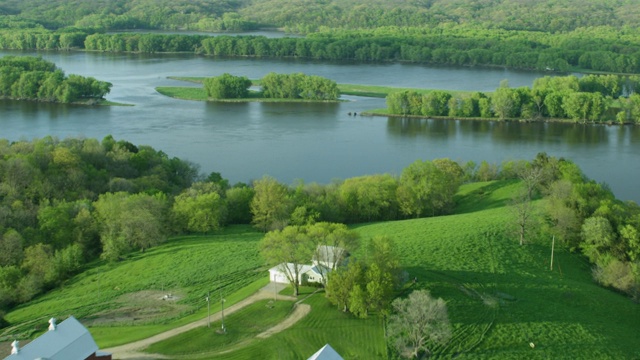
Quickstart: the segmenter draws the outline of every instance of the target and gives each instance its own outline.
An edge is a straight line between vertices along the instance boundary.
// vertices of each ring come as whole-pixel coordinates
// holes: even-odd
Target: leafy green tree
[[[219,193],[219,189],[212,183],[196,183],[192,185],[193,186],[174,198],[173,212],[176,219],[182,229],[193,232],[206,233],[220,230],[226,221],[226,203]]]
[[[616,235],[609,221],[605,218],[596,216],[596,217],[587,218],[582,225],[582,230],[583,242],[580,244],[584,254],[589,258],[591,262],[597,262],[606,251],[611,248],[616,240]]]
[[[100,236],[103,247],[102,257],[111,261],[119,259],[125,254],[135,248],[145,249],[163,242],[167,237],[167,202],[165,197],[161,195],[154,196],[143,194],[130,195],[126,193],[107,193],[100,196],[94,205],[100,226]]]
[[[369,265],[365,273],[366,291],[366,297],[368,308],[374,311],[380,312],[384,314],[388,311],[389,304],[393,298],[396,282],[393,276],[396,269],[391,269],[384,265],[380,265],[372,261]]]
[[[417,161],[411,164],[403,170],[397,191],[397,197],[401,212],[405,215],[419,217],[425,214],[429,214],[433,215],[451,210],[453,203],[453,197],[461,183],[463,178],[464,172],[458,164],[448,159],[441,159],[432,161]]]
[[[233,224],[247,224],[251,223],[252,216],[251,209],[251,205],[255,192],[253,188],[246,186],[235,186],[226,190],[227,220],[228,223]]]
[[[255,193],[251,202],[250,208],[253,215],[252,223],[258,228],[265,232],[272,229],[283,228],[290,216],[291,206],[288,189],[273,178],[266,176],[261,179],[254,182],[253,187]]]
[[[396,191],[398,184],[396,179],[387,173],[383,175],[377,175],[349,178],[342,183],[339,190],[340,203],[348,220],[354,222],[362,221],[383,220],[394,219],[397,215],[397,210]]]
[[[387,95],[386,100],[387,107],[390,113],[394,114],[405,115],[411,115],[411,102],[410,104],[411,92],[409,91],[402,91],[400,92],[392,92]]]
[[[360,284],[355,284],[348,294],[349,297],[348,301],[349,305],[349,311],[356,316],[360,318],[367,318],[368,314],[367,293],[365,292]]]
[[[418,290],[413,292],[405,299],[397,299],[392,302],[393,314],[389,317],[387,335],[391,340],[394,347],[401,356],[408,358],[420,358],[423,353],[430,354],[429,347],[431,343],[442,345],[448,342],[452,335],[452,331],[448,316],[447,306],[442,298],[434,299],[427,290]]]
[[[443,91],[435,90],[437,91],[432,91],[424,95],[422,103],[422,115],[431,116],[447,116],[449,112],[448,104],[452,96],[450,93]]]
[[[363,274],[363,266],[358,260],[350,261],[347,266],[339,268],[335,271],[329,273],[325,290],[327,297],[331,303],[337,306],[344,312],[350,311],[349,307],[352,301],[351,296],[353,289],[362,282]],[[357,311],[362,311],[361,307],[363,302],[360,296],[363,293],[361,292],[356,299],[358,307]]]
[[[294,291],[294,296],[298,296],[301,277],[301,273],[302,266],[308,262],[313,252],[313,243],[309,238],[304,228],[297,226],[288,226],[280,230],[274,230],[267,233],[260,244],[261,254],[266,260],[268,264],[278,266],[278,269],[284,273]]]
[[[251,85],[251,81],[247,78],[243,76],[234,76],[228,73],[224,73],[223,75],[205,79],[203,83],[208,96],[215,99],[223,99],[244,98],[248,97],[249,92],[249,88]]]
[[[508,118],[516,118],[519,114],[522,103],[518,89],[509,88],[507,81],[503,81],[498,89],[493,94],[491,98],[491,103],[493,107],[493,111],[499,118],[501,120]]]
[[[17,231],[13,229],[8,229],[0,238],[0,267],[11,266],[15,266],[19,265],[22,261],[24,253],[23,250],[23,245],[24,241],[21,235]]]

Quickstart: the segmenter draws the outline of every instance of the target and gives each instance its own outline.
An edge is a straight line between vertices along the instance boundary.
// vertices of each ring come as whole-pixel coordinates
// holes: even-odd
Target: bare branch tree
[[[419,358],[423,353],[429,354],[428,343],[445,344],[451,337],[451,326],[449,321],[445,300],[432,298],[428,290],[418,290],[413,292],[405,299],[396,299],[392,304],[395,313],[389,317],[388,336],[395,341],[394,345],[401,355],[408,358]]]

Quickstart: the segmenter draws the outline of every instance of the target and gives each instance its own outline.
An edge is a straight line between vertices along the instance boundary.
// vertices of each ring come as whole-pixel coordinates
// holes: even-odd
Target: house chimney
[[[51,318],[49,321],[49,325],[50,323],[48,330],[51,331],[55,331],[56,329],[56,320],[55,318]]]
[[[18,354],[19,350],[19,342],[18,340],[14,340],[11,345],[12,347],[11,354]]]

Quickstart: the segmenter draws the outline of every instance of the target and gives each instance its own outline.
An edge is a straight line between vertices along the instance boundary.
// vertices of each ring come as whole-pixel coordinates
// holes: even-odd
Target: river
[[[285,183],[291,183],[296,179],[323,183],[360,175],[386,172],[399,175],[402,169],[415,160],[447,157],[454,160],[498,163],[504,160],[531,159],[539,152],[570,159],[577,163],[590,178],[608,184],[620,199],[640,202],[635,180],[640,177],[640,127],[549,123],[513,123],[466,121],[389,119],[385,117],[351,116],[347,114],[385,107],[384,100],[346,96],[347,102],[331,104],[231,103],[212,103],[176,100],[164,97],[153,89],[158,86],[184,84],[166,78],[170,76],[215,76],[226,72],[258,79],[270,72],[286,73],[299,72],[326,77],[344,83],[455,90],[492,91],[506,78],[512,87],[530,86],[535,78],[547,74],[491,68],[436,67],[411,64],[365,64],[263,59],[222,59],[186,54],[121,54],[78,52],[26,52],[0,51],[0,55],[37,55],[54,62],[67,73],[89,76],[114,83],[107,99],[135,106],[94,107],[9,101],[0,101],[0,137],[12,140],[38,138],[48,135],[59,137],[94,137],[100,139],[109,134],[136,144],[150,145],[167,153],[199,164],[203,173],[217,171],[232,182],[247,182],[267,174]]]

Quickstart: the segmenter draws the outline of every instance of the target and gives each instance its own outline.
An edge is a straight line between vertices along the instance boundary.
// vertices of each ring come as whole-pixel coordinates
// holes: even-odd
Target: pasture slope
[[[358,225],[353,227],[360,233],[365,244],[371,236],[386,235],[395,237],[402,265],[411,277],[419,278],[413,288],[424,288],[447,301],[453,328],[453,338],[447,345],[432,347],[434,358],[480,359],[640,359],[640,306],[622,295],[598,286],[591,280],[590,267],[584,258],[557,245],[553,270],[549,269],[550,239],[536,239],[523,246],[507,231],[511,213],[506,204],[519,184],[512,182],[491,182],[464,185],[458,195],[458,207],[455,215],[430,218]],[[266,272],[258,253],[257,245],[262,235],[246,227],[231,227],[219,235],[177,238],[163,245],[115,264],[98,263],[63,286],[7,314],[7,318],[14,326],[0,335],[34,332],[34,324],[52,316],[62,317],[72,313],[91,325],[90,329],[101,347],[108,347],[140,339],[206,317],[206,306],[202,296],[208,291],[223,291],[229,302],[238,301],[266,284]],[[361,321],[337,310],[319,292],[305,300],[311,307],[311,312],[292,327],[265,339],[243,337],[237,342],[194,342],[189,348],[190,355],[173,352],[170,357],[211,359],[305,359],[327,342],[347,359],[387,358],[382,318],[375,315]],[[154,316],[146,318],[133,310],[123,311],[131,304],[130,295],[152,290],[161,295],[169,290],[179,298],[174,305],[185,307],[166,312],[160,307]],[[264,312],[264,305],[246,309],[255,313],[237,314],[249,318]],[[162,353],[175,339],[170,339],[164,344],[159,343],[152,349]],[[364,246],[353,255],[364,256]],[[282,319],[282,312],[272,320]]]

